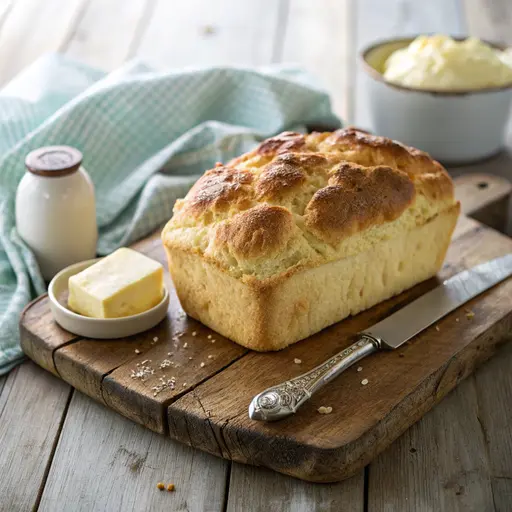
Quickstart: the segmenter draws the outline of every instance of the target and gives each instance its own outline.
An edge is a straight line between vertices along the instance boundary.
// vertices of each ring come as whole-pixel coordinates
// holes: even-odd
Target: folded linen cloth
[[[48,55],[35,62],[0,91],[0,376],[24,359],[19,343],[18,322],[22,308],[35,296],[46,292],[35,258],[16,233],[14,213],[16,188],[25,171],[23,158],[32,150],[41,146],[62,144],[77,147],[84,155],[83,164],[95,184],[98,225],[100,229],[98,254],[106,254],[149,233],[170,217],[175,200],[183,196],[200,174],[218,161],[223,162],[250,149],[260,140],[284,130],[303,130],[312,125],[336,127],[341,124],[332,111],[329,97],[308,74],[298,69],[283,67],[252,69],[217,67],[158,72],[141,63],[131,62],[116,71],[106,74],[59,55]]]

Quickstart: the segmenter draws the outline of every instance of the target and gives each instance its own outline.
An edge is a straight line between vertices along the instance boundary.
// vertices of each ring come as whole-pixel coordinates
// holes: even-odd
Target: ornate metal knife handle
[[[267,389],[253,398],[249,407],[249,417],[254,420],[265,421],[276,421],[287,417],[296,412],[301,405],[305,402],[320,388],[339,375],[353,364],[364,357],[373,353],[380,349],[381,341],[367,334],[360,334],[357,341],[349,347],[340,352],[312,370],[293,379]]]

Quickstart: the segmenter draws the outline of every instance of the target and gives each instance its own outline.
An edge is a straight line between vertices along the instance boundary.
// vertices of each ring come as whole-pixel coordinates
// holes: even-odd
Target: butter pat
[[[68,306],[74,311],[85,316],[97,318],[116,318],[134,315],[148,310],[160,303],[163,297],[163,268],[161,264],[131,249],[121,248],[69,279],[69,291]]]

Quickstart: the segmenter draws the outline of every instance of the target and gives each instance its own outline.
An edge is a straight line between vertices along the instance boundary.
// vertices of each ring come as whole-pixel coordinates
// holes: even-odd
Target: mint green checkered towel
[[[98,253],[106,254],[147,234],[169,218],[176,198],[182,197],[198,176],[219,161],[225,161],[252,148],[260,140],[284,130],[303,130],[310,125],[337,127],[340,122],[332,112],[329,97],[305,72],[289,68],[242,69],[221,67],[157,72],[140,63],[129,63],[108,75],[57,55],[41,58],[0,91],[0,376],[24,359],[19,343],[18,322],[21,310],[35,295],[44,293],[45,287],[33,256],[17,235],[15,228],[14,201],[16,188],[25,171],[24,160],[27,153],[40,146],[62,144],[74,146],[82,151],[86,168],[95,185],[99,231]]]

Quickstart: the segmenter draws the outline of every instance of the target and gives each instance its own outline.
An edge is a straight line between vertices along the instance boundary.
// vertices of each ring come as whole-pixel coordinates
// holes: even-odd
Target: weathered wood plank
[[[300,481],[287,476],[277,474],[267,469],[233,463],[232,465],[227,508],[228,512],[250,511],[255,512],[360,512],[364,511],[364,477],[363,472],[341,483],[320,485]]]
[[[480,512],[494,511],[488,461],[485,452],[485,442],[477,417],[478,407],[473,379],[469,378],[452,391],[441,403],[407,431],[376,459],[371,463],[369,471],[369,510],[471,511]]]
[[[30,358],[42,367],[56,375],[59,375],[54,365],[53,352],[59,347],[61,347],[74,340],[78,340],[77,336],[61,328],[54,320],[49,307],[47,295],[43,295],[36,299],[25,307],[20,316],[20,332],[22,349]],[[47,350],[41,350],[41,340],[47,348]]]
[[[413,0],[389,0],[385,2],[376,2],[372,0],[357,0],[354,4],[356,11],[355,48],[358,53],[366,46],[378,40],[421,33],[429,33],[433,32],[457,35],[464,32],[464,21],[457,0],[431,0],[427,2],[420,2]],[[372,125],[366,99],[367,92],[366,85],[366,76],[359,65],[356,73],[354,118],[350,121],[361,127],[371,128]]]
[[[476,392],[478,400],[476,415],[481,427],[486,444],[489,461],[491,481],[495,507],[497,512],[504,512],[512,509],[512,371],[512,343],[509,343],[488,363],[481,370],[475,374]],[[512,340],[512,329],[509,334]]]
[[[352,62],[351,33],[352,27],[349,15],[349,0],[324,0],[313,2],[309,0],[294,0],[288,3],[288,13],[282,46],[282,50],[277,56],[278,61],[297,63],[304,67],[318,77],[319,82],[325,86],[331,95],[335,112],[343,119],[349,119],[351,79],[353,75],[350,71]]]
[[[0,31],[0,83],[4,83],[10,79],[18,72],[44,53],[60,50],[71,36],[85,4],[85,0],[53,0],[49,3],[38,0],[17,0],[9,11]]]
[[[36,505],[40,489],[44,483],[46,475],[64,417],[69,396],[72,391],[69,385],[57,379],[31,362],[27,362],[11,371],[4,381],[4,388],[0,394],[0,475],[0,509],[8,511],[30,510]]]
[[[56,512],[104,510],[109,511],[118,510],[221,511],[224,499],[228,463],[222,460],[179,444],[131,422],[96,403],[81,393],[75,393],[70,405],[65,424],[42,497],[40,511]],[[155,486],[160,481],[167,484],[171,482],[176,486],[175,492],[159,491]]]
[[[273,0],[261,0],[257,2],[241,2],[237,0],[218,0],[214,2],[206,2],[199,0],[189,0],[185,2],[158,0],[136,53],[139,56],[157,64],[168,67],[180,67],[200,65],[267,65],[272,61],[275,35],[278,28],[278,23],[280,2]]]
[[[106,70],[110,70],[118,66],[129,57],[133,47],[137,42],[139,31],[145,19],[145,14],[150,8],[152,3],[148,0],[89,0],[71,38],[62,49],[69,55],[87,64]]]

